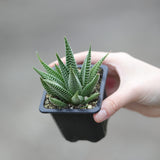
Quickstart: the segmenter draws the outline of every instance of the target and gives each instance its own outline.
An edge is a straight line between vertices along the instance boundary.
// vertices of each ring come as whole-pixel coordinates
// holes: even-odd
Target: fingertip
[[[107,112],[103,109],[102,108],[99,112],[94,114],[93,117],[96,123],[100,123],[107,119],[108,119]]]

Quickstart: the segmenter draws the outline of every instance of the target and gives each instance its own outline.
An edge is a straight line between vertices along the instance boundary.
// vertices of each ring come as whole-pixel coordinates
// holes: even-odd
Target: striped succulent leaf
[[[109,55],[107,54],[100,60],[91,68],[89,81],[91,81],[95,76],[97,74],[100,67],[105,58]]]
[[[71,100],[72,96],[72,94],[67,90],[61,86],[57,83],[53,81],[43,79],[45,80],[42,81],[46,82],[47,85],[50,86],[50,87],[53,91],[61,100],[66,100],[64,101],[69,102]]]
[[[80,82],[74,71],[70,65],[70,69],[68,83],[68,87],[70,91],[72,94],[76,93],[76,91],[79,91],[81,94],[82,88],[81,83]]]
[[[75,73],[78,77],[79,75],[79,74],[76,62],[74,57],[73,54],[72,50],[68,41],[67,40],[66,36],[64,39],[65,41],[66,55],[66,67],[69,68],[70,68],[70,65],[75,71]]]
[[[65,84],[59,79],[51,74],[43,72],[35,68],[32,68],[44,79],[46,79],[57,82],[58,84],[64,87],[65,87]]]
[[[87,57],[86,57],[84,62],[82,66],[82,68],[80,74],[80,79],[83,86],[84,86],[88,83],[90,74],[91,62],[91,48],[90,46],[89,51]]]
[[[58,55],[59,54],[56,54],[57,58],[60,68],[63,78],[63,80],[65,83],[66,89],[68,86],[68,79],[69,75],[67,74],[69,74],[69,70],[64,64]]]
[[[59,67],[55,64],[55,69],[57,72],[58,73],[61,75],[61,71]]]
[[[54,76],[59,78],[62,82],[63,80],[62,75],[57,72],[51,68],[44,62],[42,60],[37,53],[37,56],[40,62],[43,66],[47,73],[48,73]]]
[[[56,98],[50,97],[49,96],[49,101],[54,105],[60,107],[66,107],[67,105],[67,104],[60,100]]]
[[[50,86],[48,86],[46,82],[41,78],[40,78],[42,85],[46,91],[49,95],[56,96],[55,92],[52,90]]]
[[[99,79],[100,75],[97,74],[87,85],[83,88],[82,92],[82,96],[88,96],[93,92],[94,88],[96,85]]]

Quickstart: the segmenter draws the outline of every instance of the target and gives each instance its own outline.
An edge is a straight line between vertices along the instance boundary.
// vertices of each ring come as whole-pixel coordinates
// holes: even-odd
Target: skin
[[[107,98],[103,100],[102,106],[100,111],[93,115],[94,120],[99,123],[107,119],[113,115],[118,110],[123,107],[139,113],[146,116],[153,117],[160,117],[160,69],[133,57],[126,53],[120,52],[115,53],[109,53],[108,57],[104,60],[103,64],[108,66],[109,70],[106,85],[106,92],[108,96]],[[102,58],[107,53],[103,52],[98,52],[92,51],[92,56],[91,61],[92,65]],[[87,51],[81,52],[74,55],[77,64],[82,64],[88,52]],[[59,62],[55,61],[48,66],[52,67]],[[62,60],[65,64],[65,57],[63,57]]]

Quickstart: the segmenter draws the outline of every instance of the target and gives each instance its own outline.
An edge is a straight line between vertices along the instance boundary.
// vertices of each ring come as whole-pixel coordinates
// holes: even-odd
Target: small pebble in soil
[[[88,109],[92,109],[93,108],[92,105],[88,105]]]

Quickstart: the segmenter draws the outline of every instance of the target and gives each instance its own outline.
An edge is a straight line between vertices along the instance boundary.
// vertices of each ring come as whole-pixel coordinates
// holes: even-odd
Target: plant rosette
[[[106,96],[105,91],[105,87],[108,70],[108,66],[102,65],[102,63],[108,54],[105,56],[95,64],[91,66],[91,46],[85,60],[81,66],[76,64],[72,50],[66,38],[65,37],[66,57],[66,65],[63,63],[57,53],[57,57],[59,65],[51,68],[45,63],[41,59],[38,54],[38,57],[42,65],[45,69],[46,73],[39,70],[35,68],[34,69],[40,76],[41,83],[45,90],[43,94],[39,108],[40,112],[45,113],[50,113],[55,120],[63,136],[68,140],[72,142],[79,140],[88,140],[92,142],[96,142],[102,139],[106,134],[107,129],[107,125],[108,119],[101,123],[96,123],[93,118],[93,114],[97,112],[101,109],[101,105],[103,100]]]

